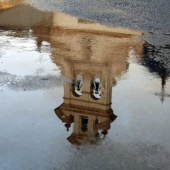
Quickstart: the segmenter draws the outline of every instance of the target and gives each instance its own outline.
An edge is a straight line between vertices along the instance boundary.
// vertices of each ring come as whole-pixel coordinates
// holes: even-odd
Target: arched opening
[[[79,97],[82,95],[82,83],[83,85],[82,79],[82,75],[78,74],[77,74],[75,79],[73,80],[72,87],[72,92],[74,96]]]
[[[91,90],[90,94],[93,99],[95,100],[99,100],[101,97],[101,82],[100,78],[97,77],[93,79],[91,83]]]

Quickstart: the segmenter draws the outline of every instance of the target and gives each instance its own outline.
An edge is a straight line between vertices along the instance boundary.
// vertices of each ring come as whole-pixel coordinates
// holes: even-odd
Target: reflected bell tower
[[[99,138],[104,138],[110,128],[111,123],[115,120],[117,116],[114,113],[111,107],[112,103],[112,88],[116,83],[115,78],[120,76],[122,73],[127,71],[128,67],[128,53],[132,47],[139,56],[142,50],[142,45],[141,40],[132,38],[133,34],[133,30],[130,34],[116,33],[114,29],[110,28],[108,29],[92,22],[78,22],[81,20],[74,18],[72,21],[69,17],[69,28],[66,27],[67,23],[60,19],[60,15],[56,16],[54,22],[58,27],[61,25],[60,29],[56,29],[52,28],[50,32],[53,36],[50,41],[52,52],[52,59],[57,65],[61,67],[62,76],[67,77],[70,81],[64,85],[64,101],[60,106],[55,109],[55,112],[58,117],[65,125],[67,132],[72,124],[73,126],[73,133],[67,138],[70,143],[79,145],[86,143],[95,143]]]
[[[74,62],[70,64],[66,63],[68,67],[68,73],[73,78],[71,82],[64,85],[64,101],[62,105],[55,109],[56,115],[64,122],[68,131],[71,124],[74,123],[73,132],[68,139],[71,143],[76,144],[81,144],[84,142],[95,142],[99,136],[105,136],[110,128],[110,124],[115,120],[117,116],[115,116],[111,107],[111,100],[113,80],[111,74],[111,65],[104,63],[90,65],[93,64],[89,62],[87,63],[83,63],[85,62],[79,63]],[[98,132],[101,131],[101,133]]]

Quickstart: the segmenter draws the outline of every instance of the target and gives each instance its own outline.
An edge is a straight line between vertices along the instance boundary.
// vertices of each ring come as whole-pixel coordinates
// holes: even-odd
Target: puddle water
[[[75,170],[86,169],[168,169],[170,165],[170,137],[169,133],[170,93],[170,47],[168,43],[168,33],[164,42],[157,37],[143,35],[144,31],[134,29],[119,27],[109,27],[84,18],[101,21],[97,18],[93,19],[95,12],[97,17],[101,12],[99,3],[95,8],[92,2],[93,11],[90,18],[84,14],[85,10],[75,12],[73,7],[64,1],[51,2],[46,4],[42,1],[39,7],[42,11],[38,9],[37,1],[28,1],[32,6],[20,1],[13,2],[1,0],[0,25],[0,136],[0,170],[28,170],[35,169],[48,170],[71,169]],[[128,10],[106,8],[102,14],[117,13],[124,16]],[[69,13],[78,17],[53,11],[58,4],[57,11]],[[77,2],[74,6],[81,5],[89,6],[84,2]],[[152,44],[148,40],[156,40],[158,45]],[[112,25],[112,20],[108,21]]]

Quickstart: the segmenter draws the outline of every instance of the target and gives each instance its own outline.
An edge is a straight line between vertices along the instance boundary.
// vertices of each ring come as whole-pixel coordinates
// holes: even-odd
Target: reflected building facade
[[[115,36],[107,34],[107,32],[99,33],[68,30],[52,30],[52,35],[55,31],[55,38],[51,38],[52,58],[55,63],[59,66],[61,66],[62,75],[70,80],[70,82],[64,85],[64,100],[63,104],[56,108],[55,112],[59,119],[64,123],[67,130],[73,125],[73,133],[67,138],[70,143],[79,145],[87,142],[94,143],[105,136],[110,128],[111,124],[117,117],[112,110],[112,87],[117,84],[115,79],[127,71],[129,63],[128,62],[128,54],[130,49],[133,49],[140,58],[142,51],[142,42],[138,39],[134,39],[131,37]],[[83,23],[87,26],[94,23]]]
[[[0,11],[2,11],[13,7],[24,3],[25,0],[0,0]]]
[[[117,117],[114,113],[111,106],[112,96],[112,87],[117,84],[115,79],[128,70],[128,59],[129,50],[132,49],[136,52],[136,56],[140,57],[142,52],[142,40],[132,37],[143,33],[137,31],[120,28],[112,28],[81,19],[58,13],[46,13],[33,9],[29,6],[23,5],[24,6],[19,6],[10,11],[6,11],[2,14],[7,17],[3,16],[0,25],[8,27],[14,27],[22,29],[28,26],[32,29],[34,35],[37,36],[36,40],[38,48],[40,49],[43,41],[49,42],[51,47],[51,55],[52,59],[57,65],[61,67],[62,76],[68,78],[71,82],[64,84],[64,100],[63,104],[55,109],[55,112],[59,119],[64,123],[67,131],[73,123],[73,133],[68,137],[68,141],[73,144],[77,144],[79,145],[87,142],[94,143],[99,139],[107,134],[111,124]],[[21,11],[25,10],[26,16],[32,15],[34,13],[37,17],[30,21],[21,18],[14,24],[18,25],[11,25],[10,20],[6,20],[3,18],[12,18],[12,12],[18,11],[17,8]]]

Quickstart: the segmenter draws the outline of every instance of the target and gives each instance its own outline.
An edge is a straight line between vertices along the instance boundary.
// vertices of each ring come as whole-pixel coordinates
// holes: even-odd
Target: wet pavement
[[[108,0],[95,6],[95,2],[87,3],[85,1],[81,2],[50,1],[46,4],[44,0],[38,1],[28,0],[32,6],[23,4],[8,8],[0,12],[0,130],[0,170],[30,170],[35,169],[39,170],[98,169],[124,169],[133,170],[153,169],[168,170],[170,166],[170,137],[169,133],[170,93],[170,51],[168,29],[169,20],[158,29],[154,24],[158,20],[148,14],[150,9],[151,15],[157,8],[157,4],[151,4],[145,11],[138,22],[134,15],[148,3],[141,3],[133,2],[133,5],[138,7],[129,15],[124,15],[128,12],[132,2],[126,4],[115,2],[115,9],[110,9],[114,3]],[[160,17],[169,16],[164,10]],[[166,9],[169,2],[161,2]],[[126,22],[119,17],[127,18]],[[115,19],[111,16],[116,13]],[[110,28],[106,25],[116,26]],[[151,16],[153,22],[149,22]],[[91,13],[87,12],[90,8]]]

